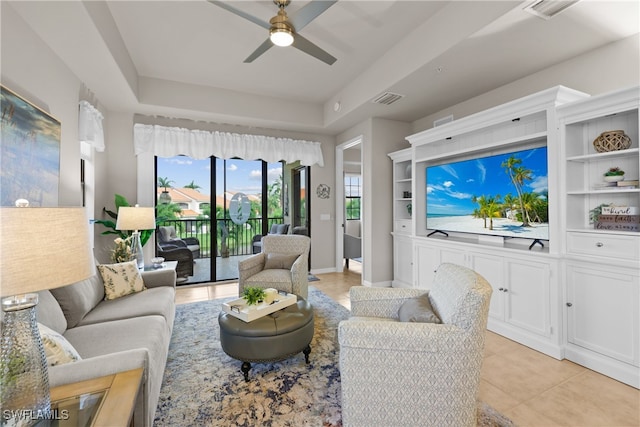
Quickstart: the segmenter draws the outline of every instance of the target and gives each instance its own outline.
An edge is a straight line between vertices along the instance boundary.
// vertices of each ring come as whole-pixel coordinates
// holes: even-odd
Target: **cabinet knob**
[[[572,307],[572,303],[568,302],[566,304],[567,307]]]
[[[504,288],[500,287],[502,288],[497,289],[500,291],[504,291]]]
[[[503,292],[507,293],[505,292],[508,292],[508,290],[509,289],[505,288],[504,287]]]
[[[596,247],[602,247],[605,245],[601,242],[597,242],[596,245]]]

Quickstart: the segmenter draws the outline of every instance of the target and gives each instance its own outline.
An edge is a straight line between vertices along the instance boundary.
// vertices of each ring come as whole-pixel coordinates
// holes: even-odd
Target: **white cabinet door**
[[[484,277],[492,287],[493,291],[489,311],[489,316],[501,322],[504,318],[504,305],[505,301],[504,292],[504,258],[499,256],[479,254],[474,253],[470,255],[470,267]]]
[[[432,246],[425,246],[419,243],[416,243],[415,248],[415,262],[417,263],[415,271],[416,272],[415,283],[414,282],[416,288],[421,288],[426,289],[430,288],[434,278],[436,268],[440,264],[439,259],[439,249]]]
[[[466,252],[461,250],[446,248],[441,248],[439,252],[439,261],[438,265],[445,263],[451,263],[460,265],[465,266],[467,265],[466,258]]]
[[[567,339],[569,343],[639,367],[639,302],[639,279],[637,275],[620,274],[619,270],[610,270],[585,264],[568,264],[567,269]]]
[[[413,287],[413,240],[409,237],[395,235],[394,238],[394,276],[393,287]]]
[[[551,335],[550,318],[550,268],[548,263],[526,261],[518,259],[509,259],[507,262],[503,294],[505,295],[506,303],[505,321],[522,329],[547,337]]]
[[[464,266],[467,266],[466,257],[466,252],[463,250],[459,250],[445,247],[427,246],[417,243],[416,248],[417,275],[415,285],[419,288],[430,288],[434,278],[435,272],[440,264],[445,263],[452,263]]]

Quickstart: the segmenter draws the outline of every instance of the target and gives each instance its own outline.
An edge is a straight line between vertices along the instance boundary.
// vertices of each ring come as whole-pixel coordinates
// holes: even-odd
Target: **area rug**
[[[308,276],[308,281],[310,282],[317,281],[321,280],[318,277],[313,274],[309,273]]]
[[[249,382],[245,382],[240,369],[240,362],[226,355],[220,347],[217,317],[224,300],[205,301],[177,306],[175,323],[154,426],[263,426],[267,427],[300,426],[341,427],[340,388],[340,377],[338,365],[337,324],[349,316],[349,311],[315,288],[309,286],[309,299],[314,308],[315,332],[311,345],[310,364],[306,365],[302,354],[280,362],[268,364],[252,364]],[[511,422],[484,404],[479,404],[479,426],[494,427],[511,426]]]

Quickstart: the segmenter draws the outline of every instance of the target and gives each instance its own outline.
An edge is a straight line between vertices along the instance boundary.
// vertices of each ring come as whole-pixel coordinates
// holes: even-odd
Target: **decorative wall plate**
[[[324,184],[320,184],[317,186],[316,193],[318,198],[324,199],[328,199],[330,196],[330,188],[328,185]]]

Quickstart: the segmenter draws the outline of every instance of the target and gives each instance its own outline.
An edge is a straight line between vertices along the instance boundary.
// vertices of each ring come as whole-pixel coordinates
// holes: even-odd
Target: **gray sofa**
[[[80,355],[83,360],[49,367],[49,382],[51,387],[99,377],[137,368],[144,367],[143,384],[135,406],[134,425],[152,426],[163,377],[175,314],[175,292],[176,274],[171,268],[141,273],[147,290],[111,300],[104,300],[104,286],[99,272],[89,279],[62,288],[39,292],[39,302],[37,306],[38,321],[64,336]]]

